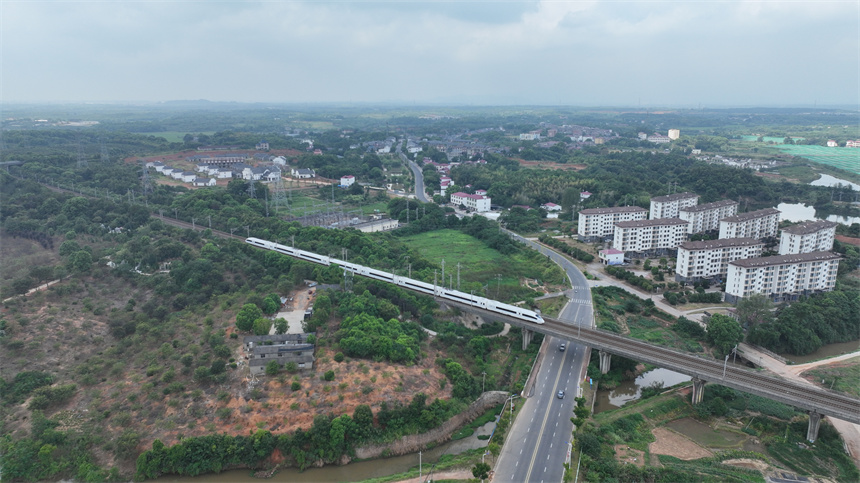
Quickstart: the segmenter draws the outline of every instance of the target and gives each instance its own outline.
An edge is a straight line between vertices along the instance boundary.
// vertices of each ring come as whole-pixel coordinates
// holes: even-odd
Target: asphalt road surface
[[[575,403],[574,399],[579,393],[579,384],[583,381],[590,351],[584,346],[550,337],[546,342],[546,353],[537,373],[534,388],[525,401],[520,413],[511,428],[508,438],[494,470],[494,481],[515,483],[534,482],[561,482],[564,470],[563,465],[567,460],[573,426],[570,420]],[[571,281],[573,288],[566,293],[571,300],[561,312],[559,319],[575,325],[582,324],[588,326],[592,324],[593,317],[590,292],[584,275],[567,259],[540,245],[508,232],[512,237],[547,255],[563,267]],[[559,351],[560,343],[566,343],[566,351]],[[563,399],[558,398],[558,391],[566,391]]]

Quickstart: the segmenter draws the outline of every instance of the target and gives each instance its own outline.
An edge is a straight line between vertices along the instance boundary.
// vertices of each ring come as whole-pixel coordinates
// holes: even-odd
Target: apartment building
[[[617,222],[614,229],[613,248],[627,253],[632,252],[645,255],[660,254],[676,249],[686,238],[688,222],[679,218],[665,218],[665,219],[630,221]]]
[[[732,200],[721,200],[721,201],[691,206],[679,209],[679,213],[678,217],[689,222],[688,229],[688,234],[701,233],[719,230],[720,220],[727,217],[736,215],[737,211],[738,203]]]
[[[593,241],[614,235],[615,223],[626,221],[646,220],[647,210],[641,207],[635,206],[626,206],[628,207],[594,208],[581,210],[578,215],[578,228],[577,230],[578,238],[583,241]]]
[[[488,196],[469,194],[461,192],[452,193],[450,200],[452,204],[456,206],[463,205],[469,210],[477,212],[488,212],[491,208],[491,200]]]
[[[833,247],[837,223],[823,220],[805,221],[804,222],[785,228],[781,231],[779,250],[779,255],[784,255],[806,253],[818,251],[830,251]]]
[[[840,256],[832,252],[821,251],[815,252],[738,260],[728,263],[727,282],[725,297],[726,302],[735,303],[742,298],[755,294],[764,294],[776,302],[792,301],[812,293],[832,290],[835,285]]]
[[[687,192],[668,195],[651,198],[650,205],[650,212],[649,219],[671,218],[675,218],[679,217],[679,209],[686,208],[692,206],[697,205],[699,196],[693,193]]]
[[[707,279],[725,279],[728,269],[728,264],[736,260],[761,257],[764,247],[764,243],[756,239],[750,238],[730,238],[725,239],[702,241],[689,241],[681,243],[678,248],[676,267],[675,281],[683,283],[691,283]]]
[[[754,238],[759,239],[776,236],[778,228],[778,224],[780,212],[776,209],[772,208],[765,209],[731,216],[720,220],[719,235],[719,239],[728,238]]]

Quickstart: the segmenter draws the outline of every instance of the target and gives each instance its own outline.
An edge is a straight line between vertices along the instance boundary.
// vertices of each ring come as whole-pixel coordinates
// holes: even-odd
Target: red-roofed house
[[[355,176],[351,175],[346,175],[348,176],[342,176],[340,182],[340,186],[344,187],[348,187],[355,183]]]
[[[582,201],[583,200],[590,198],[589,197],[593,194],[587,191],[584,191],[580,193],[580,197]]]
[[[456,206],[461,205],[465,206],[469,210],[479,212],[486,212],[490,211],[491,199],[485,196],[469,194],[461,192],[458,192],[451,195],[451,203]]]
[[[557,212],[562,210],[561,206],[554,203],[548,202],[550,203],[541,204],[543,205],[539,206],[548,212]]]

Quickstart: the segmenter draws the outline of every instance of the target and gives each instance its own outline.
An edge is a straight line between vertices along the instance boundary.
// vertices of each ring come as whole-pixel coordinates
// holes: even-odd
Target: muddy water
[[[829,344],[823,346],[813,353],[802,356],[787,354],[779,354],[783,357],[797,364],[802,364],[853,352],[860,350],[860,340],[856,340],[848,342]]]
[[[271,478],[264,480],[252,477],[248,469],[227,471],[219,474],[209,474],[196,477],[184,477],[168,476],[157,479],[161,483],[201,483],[205,482],[226,483],[243,482],[258,483],[262,481],[275,482],[327,483],[350,482],[401,473],[419,465],[419,455],[415,453],[396,457],[351,463],[343,466],[329,466],[308,469],[302,472],[294,468],[287,468],[280,471]],[[496,423],[488,423],[480,428],[470,437],[446,443],[422,453],[423,473],[427,474],[431,467],[443,454],[458,454],[467,450],[486,446],[489,441],[476,439],[478,435],[484,434],[489,435]]]
[[[662,382],[664,387],[669,387],[682,382],[689,381],[692,377],[662,368],[658,368],[642,374],[633,381],[623,381],[617,388],[610,390],[598,390],[594,411],[596,413],[615,409],[619,408],[628,402],[638,399],[640,396],[642,388],[647,387],[656,382]]]

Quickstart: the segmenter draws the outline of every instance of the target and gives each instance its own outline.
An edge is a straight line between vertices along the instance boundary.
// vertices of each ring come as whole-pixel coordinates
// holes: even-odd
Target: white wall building
[[[611,249],[599,250],[598,254],[600,261],[605,265],[619,265],[623,263],[624,259],[624,252],[622,251],[610,248]]]
[[[594,208],[581,210],[578,215],[578,236],[582,239],[590,240],[614,235],[614,225],[619,222],[628,221],[644,220],[647,214],[647,210],[637,206],[628,206],[628,207]]]
[[[736,260],[761,257],[764,247],[764,243],[756,239],[750,238],[731,238],[727,239],[700,241],[689,241],[681,243],[678,248],[675,279],[678,282],[695,282],[705,279],[725,279],[729,263]]]
[[[291,174],[294,178],[305,179],[311,178],[315,177],[315,173],[313,169],[307,168],[291,168]]]
[[[840,256],[834,253],[825,251],[800,254],[784,255],[738,260],[729,263],[725,298],[726,302],[735,303],[742,298],[755,294],[764,294],[776,302],[791,301],[812,293],[832,290],[835,285]]]
[[[485,212],[490,211],[491,201],[489,197],[479,195],[469,194],[461,192],[451,194],[451,203],[456,206],[463,205],[469,210],[477,212]]]
[[[731,200],[721,200],[721,201],[691,206],[679,209],[679,213],[678,217],[689,222],[688,233],[693,234],[719,229],[719,223],[721,219],[738,214],[737,213],[738,202]]]
[[[562,210],[561,206],[554,203],[548,202],[550,203],[541,204],[543,205],[539,206],[548,212],[557,212]]]
[[[648,252],[665,249],[675,249],[686,239],[688,222],[679,218],[663,218],[665,219],[616,222],[614,229],[613,248],[625,252]]]
[[[680,209],[697,205],[699,196],[693,193],[687,192],[662,196],[652,198],[650,202],[650,210],[649,219],[672,218],[678,218]]]
[[[344,187],[348,187],[355,183],[355,176],[351,175],[346,175],[348,176],[342,176],[340,180],[340,186]]]
[[[675,140],[679,139],[680,135],[680,130],[678,129],[669,129],[668,132],[668,138],[671,140]]]
[[[719,238],[742,238],[746,237],[759,239],[763,238],[776,236],[778,230],[779,210],[772,208],[764,209],[732,216],[720,220]]]
[[[785,228],[781,232],[779,251],[779,255],[784,255],[806,253],[820,251],[830,251],[833,247],[837,223],[823,220],[815,220],[801,223]]]

